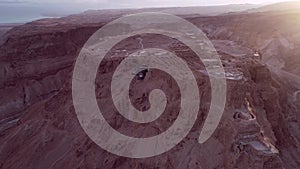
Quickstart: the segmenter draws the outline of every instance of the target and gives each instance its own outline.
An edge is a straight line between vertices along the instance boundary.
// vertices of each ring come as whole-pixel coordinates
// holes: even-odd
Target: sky
[[[36,4],[60,5],[58,4],[64,5],[69,4],[71,8],[83,8],[81,9],[88,8],[107,9],[118,8],[134,8],[153,7],[157,7],[180,6],[203,6],[214,5],[237,4],[243,4],[247,3],[252,4],[264,4],[280,2],[287,1],[292,1],[290,0],[0,0],[0,5],[6,4],[15,5],[32,5]]]
[[[33,20],[51,16],[63,16],[71,14],[78,13],[88,10],[93,9],[109,9],[132,8],[162,7],[168,7],[199,6],[219,5],[234,4],[267,4],[286,1],[292,1],[290,0],[0,0],[0,23],[4,23],[27,22]]]

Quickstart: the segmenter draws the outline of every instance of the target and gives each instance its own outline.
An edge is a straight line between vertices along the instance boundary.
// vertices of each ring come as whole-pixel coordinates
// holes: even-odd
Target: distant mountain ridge
[[[268,5],[253,9],[249,9],[248,12],[263,12],[280,11],[298,11],[296,10],[300,11],[300,1],[292,1],[288,2],[282,2]]]
[[[131,11],[140,12],[160,12],[173,14],[178,15],[187,15],[191,14],[208,15],[217,15],[226,13],[231,12],[241,12],[245,10],[253,9],[259,7],[260,7],[260,5],[250,4],[232,4],[228,5],[208,6],[201,6],[181,7],[173,7],[153,8],[145,8],[127,9],[123,9],[119,10],[115,9],[101,10],[90,10],[83,13],[87,13],[107,12],[105,11],[114,12],[127,12]]]
[[[83,9],[71,9],[67,6],[66,9],[62,6],[51,6],[47,7],[43,6],[32,6],[28,5],[23,7],[22,5],[16,6],[4,5],[0,5],[0,23],[10,23],[29,22],[37,19],[53,17],[61,17],[66,16],[71,14],[82,13]],[[84,14],[97,12],[98,13],[114,12],[118,13],[123,12],[127,13],[131,11],[139,12],[143,12],[147,11],[152,12],[162,12],[179,15],[195,14],[202,15],[217,15],[230,12],[239,12],[259,7],[259,5],[247,4],[233,4],[231,5],[209,6],[183,7],[172,7],[158,8],[124,9],[111,9],[91,10],[87,10],[87,12],[83,12]]]

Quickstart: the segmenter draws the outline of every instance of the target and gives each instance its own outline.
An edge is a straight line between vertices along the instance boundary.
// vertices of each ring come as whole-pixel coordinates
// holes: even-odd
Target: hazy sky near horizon
[[[0,0],[0,23],[5,23],[26,22],[31,21],[37,19],[48,17],[58,17],[76,13],[80,13],[84,11],[95,9],[111,9],[134,8],[162,7],[173,7],[196,6],[211,6],[215,5],[238,4],[269,4],[279,2],[290,1],[292,0]],[[293,0],[296,1],[300,1],[300,0]]]
[[[19,4],[28,5],[38,4],[40,5],[44,4],[53,5],[64,5],[68,4],[75,8],[96,8],[100,9],[119,8],[134,8],[153,7],[157,7],[180,6],[203,6],[214,5],[237,4],[243,4],[247,3],[252,4],[264,4],[280,2],[289,1],[298,1],[296,0],[0,0],[0,6],[4,4],[13,6],[14,5],[21,5]]]

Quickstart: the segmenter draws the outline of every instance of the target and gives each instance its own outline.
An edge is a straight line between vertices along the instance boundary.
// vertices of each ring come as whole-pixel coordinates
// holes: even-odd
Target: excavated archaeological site
[[[254,11],[230,13],[212,16],[192,15],[179,15],[201,29],[211,41],[220,56],[225,72],[227,87],[227,99],[223,116],[217,129],[209,140],[203,144],[198,144],[198,138],[210,106],[211,96],[211,87],[207,72],[203,64],[186,45],[171,37],[149,34],[142,34],[125,39],[112,48],[101,63],[102,69],[98,70],[95,93],[99,107],[103,110],[103,115],[109,124],[120,133],[133,137],[145,138],[159,134],[167,130],[178,116],[181,95],[175,80],[168,74],[160,70],[152,69],[131,81],[130,88],[130,100],[138,110],[145,111],[149,109],[149,92],[156,88],[165,91],[168,103],[164,113],[156,120],[147,124],[137,124],[123,117],[112,104],[110,84],[113,73],[118,66],[128,55],[144,48],[160,48],[171,51],[184,60],[192,70],[197,82],[201,101],[198,116],[194,125],[187,137],[171,150],[158,156],[141,159],[134,159],[117,156],[102,149],[89,138],[80,125],[72,101],[72,75],[76,59],[81,49],[90,36],[108,22],[128,13],[135,13],[135,11],[105,14],[96,11],[60,18],[38,20],[12,28],[0,37],[0,168],[7,169],[122,169],[240,169],[297,169],[300,165],[300,132],[299,128],[300,110],[300,9],[288,11]],[[162,57],[165,53],[157,53]]]

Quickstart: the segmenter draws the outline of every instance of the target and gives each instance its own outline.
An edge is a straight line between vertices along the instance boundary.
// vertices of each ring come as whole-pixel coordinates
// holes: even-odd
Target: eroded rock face
[[[15,29],[10,32],[5,42],[0,48],[1,52],[0,59],[0,78],[0,90],[2,94],[0,110],[0,124],[4,123],[4,129],[6,129],[6,122],[14,120],[16,121],[25,109],[35,103],[50,97],[58,93],[66,82],[71,73],[76,55],[80,47],[97,28],[92,26],[86,29],[78,27],[48,27],[48,30],[45,25],[38,25],[33,23],[32,25],[25,25]],[[24,33],[21,33],[23,28]]]
[[[197,140],[210,105],[210,86],[205,68],[202,64],[196,65],[191,53],[186,52],[186,48],[171,39],[145,35],[128,39],[115,48],[110,54],[115,57],[105,59],[96,79],[96,93],[99,105],[109,103],[109,84],[114,68],[126,57],[126,52],[140,49],[139,38],[143,38],[143,47],[158,47],[178,51],[195,69],[195,75],[200,91],[201,101],[200,110],[196,123],[190,133],[183,141],[170,151],[159,156],[145,159],[132,159],[116,156],[103,150],[90,140],[82,129],[77,119],[72,102],[71,83],[72,72],[74,63],[80,49],[85,42],[103,23],[70,24],[59,20],[43,20],[15,28],[7,34],[0,49],[0,89],[1,93],[0,102],[0,168],[140,168],[190,168],[244,168],[254,169],[296,168],[299,164],[299,130],[299,104],[291,99],[285,89],[289,88],[278,74],[252,57],[251,48],[252,41],[245,38],[244,34],[232,31],[228,25],[237,20],[238,16],[228,16],[197,18],[190,18],[191,22],[197,23],[214,41],[225,68],[228,86],[227,105],[221,122],[217,130],[211,138],[204,144],[199,144]],[[152,123],[148,125],[139,125],[131,123],[113,109],[110,104],[106,104],[106,108],[112,111],[105,114],[107,121],[117,130],[128,135],[147,136],[160,133],[166,129],[177,116],[176,107],[180,97],[176,87],[171,78],[161,72],[154,72],[150,70],[143,81],[132,81],[132,101],[139,109],[148,109],[147,98],[151,88],[162,88],[168,95],[173,104],[170,108],[170,113],[163,116],[158,123]],[[252,32],[241,28],[240,32]],[[225,42],[226,47],[222,46]]]

